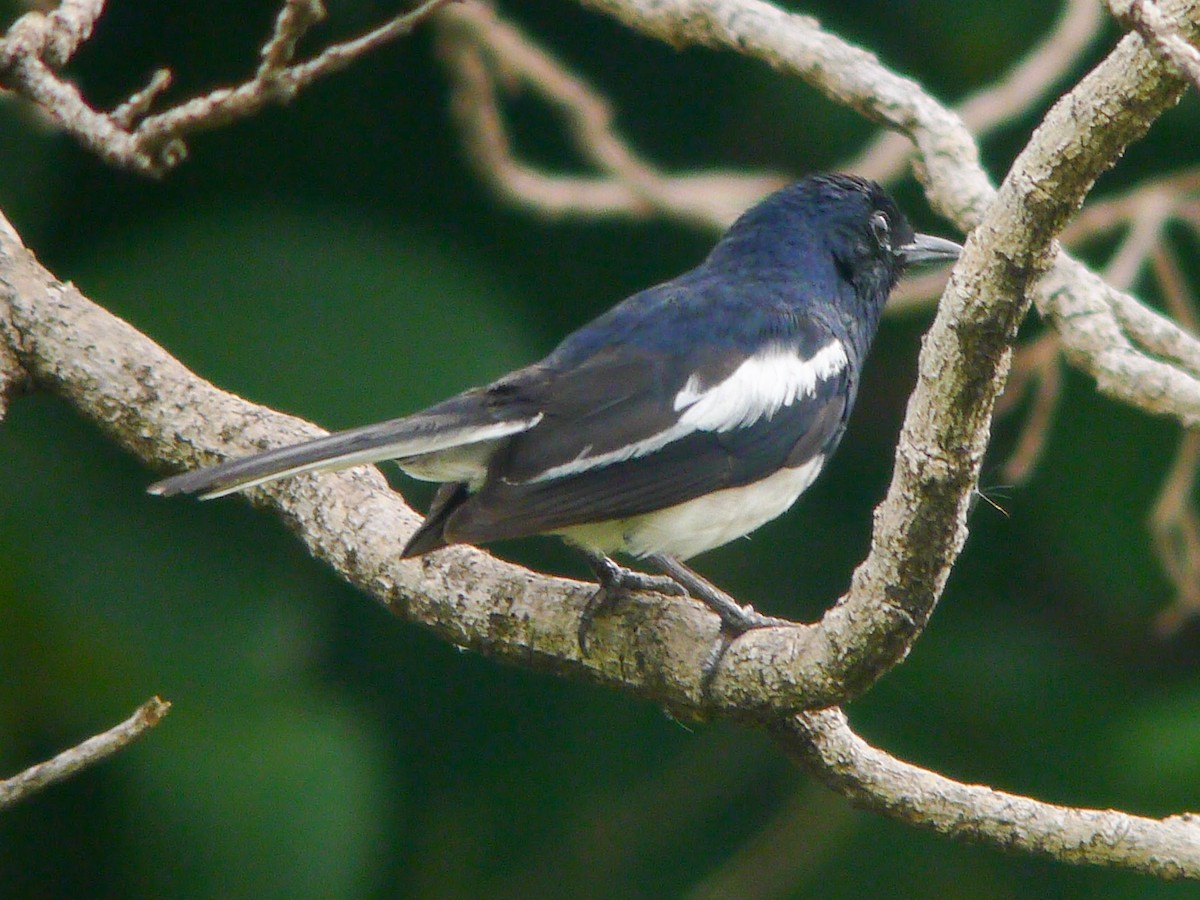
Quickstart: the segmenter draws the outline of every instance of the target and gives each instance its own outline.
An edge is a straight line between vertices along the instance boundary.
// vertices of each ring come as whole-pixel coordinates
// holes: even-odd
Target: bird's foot
[[[701,690],[707,695],[725,654],[736,639],[751,630],[768,627],[791,626],[797,624],[786,619],[766,615],[758,612],[750,605],[739,604],[734,598],[673,557],[655,555],[648,558],[652,563],[669,575],[671,579],[684,587],[691,596],[703,602],[719,616],[722,624],[716,641],[701,665]]]
[[[670,576],[644,574],[621,566],[606,556],[588,553],[588,562],[600,585],[587,602],[581,615],[577,635],[580,651],[586,654],[588,634],[595,618],[610,611],[617,602],[630,594],[640,592],[652,592],[678,596],[686,596],[686,589]]]

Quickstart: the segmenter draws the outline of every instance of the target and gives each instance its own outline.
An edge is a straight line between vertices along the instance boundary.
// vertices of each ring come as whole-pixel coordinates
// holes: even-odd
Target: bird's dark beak
[[[896,254],[905,267],[921,264],[947,261],[957,259],[963,250],[962,246],[950,240],[925,234],[916,234],[912,242],[897,249]]]

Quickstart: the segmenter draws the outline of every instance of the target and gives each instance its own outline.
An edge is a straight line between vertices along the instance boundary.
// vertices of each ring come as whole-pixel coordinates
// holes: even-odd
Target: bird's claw
[[[724,657],[734,641],[749,631],[761,628],[796,625],[789,620],[760,613],[750,605],[741,605],[731,603],[718,606],[709,604],[721,617],[721,626],[717,637],[701,665],[701,693],[707,697]]]
[[[674,596],[686,596],[686,589],[669,576],[644,574],[621,566],[611,559],[602,556],[588,559],[600,585],[587,602],[581,614],[577,634],[578,643],[582,653],[587,653],[587,637],[595,618],[611,610],[617,602],[630,594],[641,592],[659,593]]]
[[[703,695],[707,696],[724,656],[734,641],[747,632],[759,628],[795,625],[788,620],[759,613],[750,605],[741,605],[731,596],[676,559],[662,554],[649,557],[653,563],[685,587],[690,595],[702,601],[720,617],[722,624],[717,638],[701,665],[701,690]]]
[[[586,603],[579,622],[577,637],[581,652],[586,654],[588,634],[595,618],[609,611],[622,598],[636,592],[654,592],[676,596],[691,596],[703,602],[720,617],[721,627],[716,640],[701,665],[701,691],[707,696],[724,657],[735,640],[751,630],[768,627],[791,626],[795,624],[789,620],[760,613],[750,605],[741,605],[730,596],[677,560],[670,557],[655,555],[650,557],[651,562],[664,571],[667,575],[650,575],[625,568],[606,556],[588,554],[588,561],[600,585]]]

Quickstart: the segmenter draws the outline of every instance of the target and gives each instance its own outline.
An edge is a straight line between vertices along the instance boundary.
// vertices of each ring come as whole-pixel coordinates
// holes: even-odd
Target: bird
[[[803,178],[766,197],[739,217],[700,264],[675,278],[635,294],[567,336],[544,359],[409,415],[168,477],[148,487],[151,494],[215,498],[290,476],[394,459],[409,477],[440,483],[425,519],[399,553],[414,558],[453,544],[476,544],[540,534],[557,534],[583,551],[600,584],[581,614],[578,637],[583,652],[592,620],[624,595],[641,589],[693,594],[721,616],[723,643],[706,664],[708,678],[731,640],[753,628],[785,622],[741,605],[686,565],[687,560],[749,533],[788,510],[823,470],[843,437],[886,301],[904,271],[915,264],[954,260],[962,247],[947,239],[917,233],[881,185],[851,174],[818,174]],[[612,557],[617,553],[646,561],[666,577],[621,567]]]

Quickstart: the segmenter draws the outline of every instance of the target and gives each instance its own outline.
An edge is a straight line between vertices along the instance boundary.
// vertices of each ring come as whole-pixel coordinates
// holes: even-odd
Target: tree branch
[[[137,709],[130,718],[100,734],[96,735],[42,763],[33,766],[15,776],[0,781],[0,810],[10,806],[51,784],[64,780],[84,768],[98,762],[122,749],[160,722],[170,709],[171,704],[155,696]]]
[[[1095,0],[1068,0],[1051,32],[1001,79],[965,99],[953,109],[978,141],[1001,126],[1012,121],[1046,98],[1050,90],[1064,80],[1084,52],[1100,33],[1104,18]],[[885,131],[859,155],[842,168],[882,182],[890,182],[901,175],[913,154],[912,144],[897,132]]]
[[[1176,96],[1182,85],[1148,52],[1127,41],[1058,107],[1010,179],[1009,192],[990,214],[986,243],[972,242],[922,358],[922,375],[899,450],[896,478],[878,515],[872,553],[854,577],[851,593],[814,628],[763,629],[737,641],[714,685],[711,704],[701,699],[697,673],[717,621],[695,605],[659,600],[632,611],[644,628],[599,628],[591,655],[581,660],[573,636],[586,587],[534,576],[463,547],[421,563],[398,563],[392,552],[394,536],[412,530],[415,516],[370,472],[298,480],[258,491],[257,498],[280,511],[314,551],[351,582],[453,641],[488,653],[624,686],[671,706],[751,717],[839,702],[861,691],[905,654],[931,612],[966,533],[965,515],[986,441],[994,396],[1002,381],[1011,335],[1025,308],[1024,288],[1038,271],[1049,241],[1098,172]],[[224,455],[288,443],[318,432],[307,424],[271,413],[207,386],[157,347],[36,266],[8,229],[5,265],[24,269],[10,284],[8,326],[19,359],[41,384],[55,388],[147,462],[195,465]],[[921,147],[955,147],[962,127],[910,83],[883,70],[873,58],[813,29],[811,21],[745,0],[748,15],[718,20],[747,27],[745,46],[763,53],[781,41],[802,56],[790,65],[852,103],[879,105],[879,113],[911,127]],[[927,170],[990,191],[980,171],[935,153]],[[709,39],[718,25],[691,10],[684,32]],[[1073,176],[1065,179],[1055,166],[1069,157]],[[969,200],[948,202],[964,214],[974,207]],[[818,50],[840,64],[817,65]],[[653,15],[666,15],[670,5],[657,2]],[[1136,91],[1139,103],[1124,103]]]
[[[170,71],[160,70],[145,87],[108,114],[89,106],[79,89],[53,70],[65,64],[90,31],[103,10],[104,0],[65,0],[53,14],[29,13],[16,21],[0,43],[0,84],[31,101],[59,126],[111,164],[152,175],[163,175],[187,156],[183,137],[254,115],[269,105],[286,103],[316,80],[341,70],[361,56],[408,33],[448,0],[430,0],[353,40],[333,44],[305,63],[291,62],[299,39],[325,14],[320,0],[285,0],[272,34],[260,52],[261,62],[254,77],[234,88],[221,88],[179,104],[159,114],[146,116],[154,101],[170,86]]]
[[[966,513],[985,448],[995,399],[1004,382],[1013,336],[1030,302],[1031,286],[1053,259],[1053,240],[1098,175],[1180,95],[1184,83],[1137,38],[1129,38],[1053,109],[998,191],[993,191],[976,159],[976,147],[960,121],[910,82],[885,70],[875,58],[820,30],[813,21],[752,0],[597,0],[593,4],[648,32],[673,41],[731,47],[801,76],[835,98],[912,135],[921,155],[920,169],[936,206],[973,232],[927,339],[887,498],[877,512],[871,554],[855,574],[850,593],[815,626],[763,629],[734,642],[708,698],[700,691],[700,666],[717,631],[717,618],[695,603],[654,597],[626,605],[594,629],[587,658],[581,658],[575,638],[578,617],[591,587],[537,575],[470,548],[452,548],[412,562],[395,560],[395,539],[413,529],[417,519],[374,470],[305,477],[253,491],[252,501],[272,508],[342,577],[456,644],[521,664],[617,685],[677,710],[770,722],[795,709],[826,706],[859,693],[904,655],[931,613],[966,534]],[[155,344],[40,268],[5,223],[0,230],[0,328],[20,363],[38,385],[62,395],[121,444],[152,464],[192,465],[314,436],[320,430],[218,391],[189,372]],[[1078,274],[1049,297],[1051,305],[1080,287],[1093,300],[1100,292]],[[834,760],[824,760],[821,735],[797,733],[834,778]],[[1177,1],[1168,10],[1194,32],[1200,12]],[[1007,835],[982,827],[970,836],[1000,843]],[[1077,264],[1061,257],[1050,274],[1062,276]]]
[[[826,709],[782,720],[769,729],[779,745],[811,774],[855,804],[894,819],[964,841],[991,845],[1068,863],[1122,867],[1167,879],[1200,878],[1200,817],[1187,813],[1156,820],[1111,810],[1080,809],[1052,804],[978,785],[963,784],[891,756],[873,747],[852,732],[843,711]]]
[[[1135,31],[1160,54],[1167,59],[1196,86],[1200,88],[1200,52],[1180,30],[1175,22],[1152,0],[1107,0],[1107,5],[1114,17]]]
[[[613,115],[605,99],[514,26],[501,20],[490,6],[469,0],[445,7],[437,14],[440,56],[451,74],[453,89],[452,111],[462,133],[464,146],[477,171],[505,198],[547,216],[582,214],[591,217],[615,215],[637,218],[666,213],[688,223],[722,231],[744,210],[789,180],[783,175],[716,171],[673,176],[663,172],[633,151],[614,129]],[[512,151],[496,91],[527,86],[558,111],[581,155],[601,173],[596,176],[548,174],[519,161]]]

